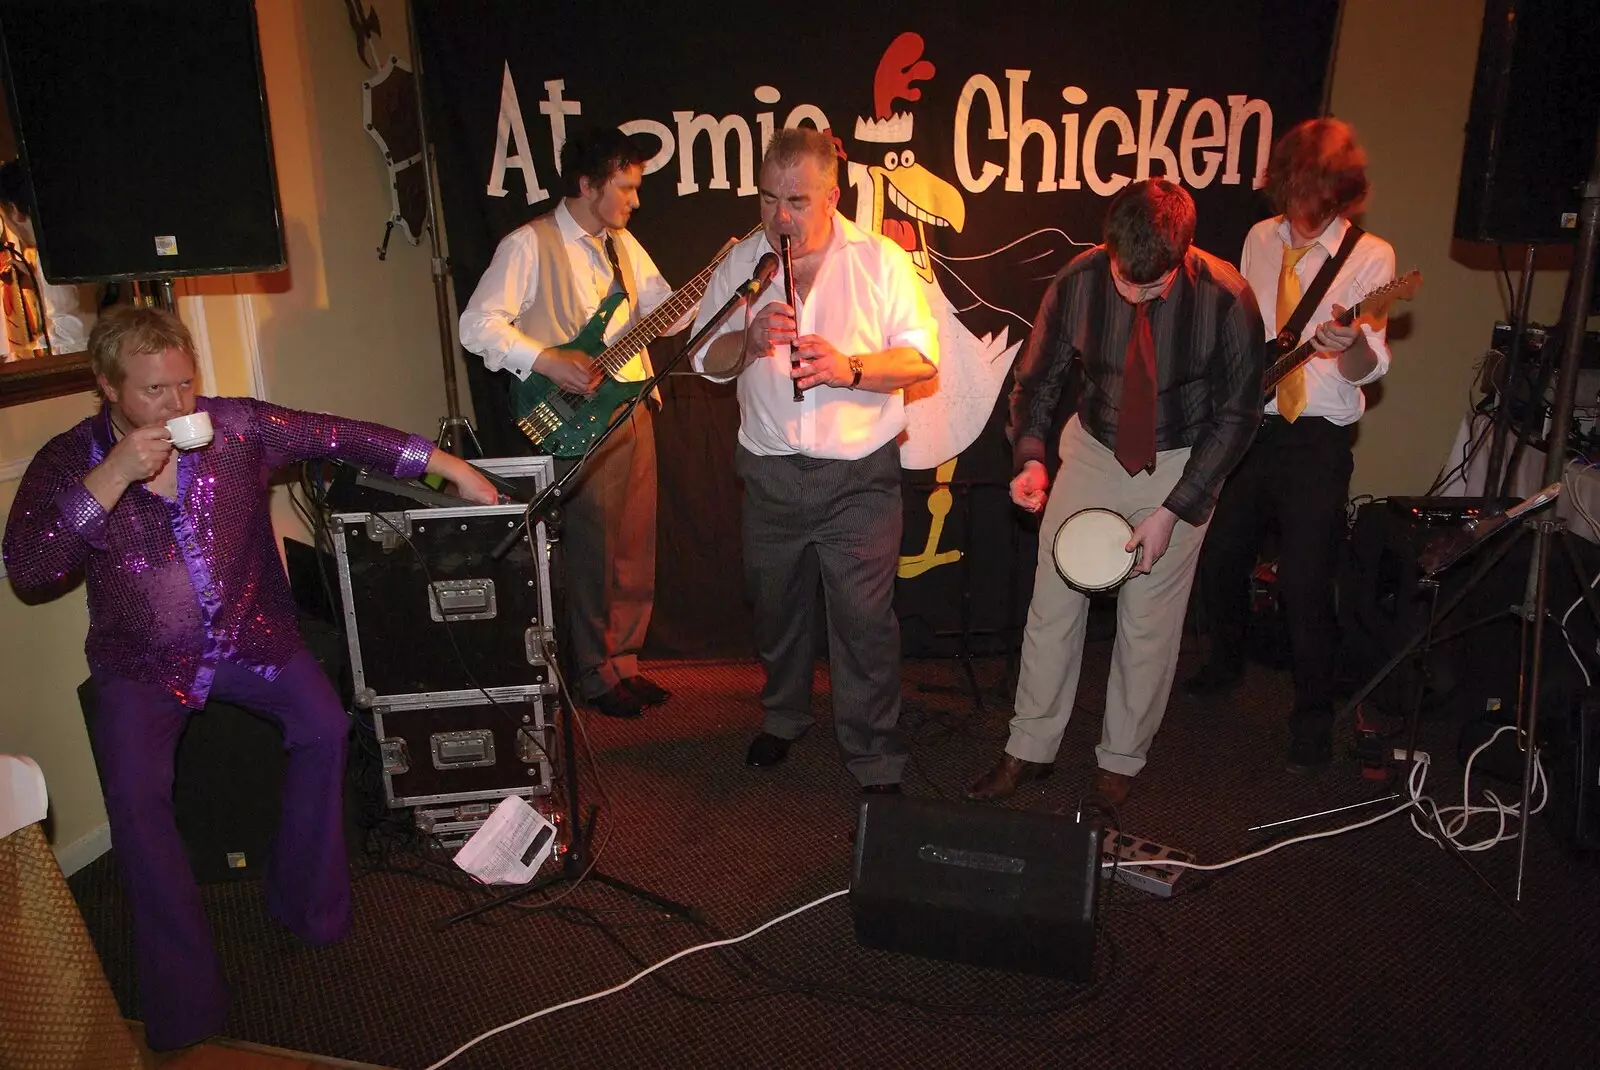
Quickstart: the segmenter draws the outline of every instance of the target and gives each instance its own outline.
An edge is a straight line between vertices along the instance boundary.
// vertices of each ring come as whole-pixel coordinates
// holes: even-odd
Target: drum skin
[[[1132,528],[1124,517],[1111,509],[1089,508],[1074,513],[1063,522],[1054,539],[1053,554],[1058,572],[1071,587],[1088,592],[1110,591],[1128,578],[1137,559],[1136,553],[1126,551],[1124,547],[1132,535]]]

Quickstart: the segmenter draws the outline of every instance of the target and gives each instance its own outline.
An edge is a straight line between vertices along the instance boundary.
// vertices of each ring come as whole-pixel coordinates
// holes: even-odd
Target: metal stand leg
[[[484,453],[470,422],[463,415],[441,417],[434,443],[439,449],[458,457],[465,459],[484,457]],[[470,445],[471,453],[467,452]]]
[[[1407,721],[1407,742],[1405,760],[1408,771],[1414,761],[1422,707],[1428,684],[1427,668],[1433,642],[1440,584],[1436,577],[1429,574],[1419,585],[1428,592],[1428,614],[1421,644],[1416,650],[1419,663],[1414,697]]]
[[[1545,620],[1548,592],[1548,557],[1551,538],[1559,534],[1560,521],[1542,519],[1537,522],[1534,566],[1536,578],[1533,612],[1533,629],[1531,673],[1524,679],[1522,693],[1519,697],[1519,721],[1525,698],[1527,714],[1521,741],[1524,751],[1516,884],[1514,896],[1518,903],[1522,902],[1525,859],[1530,827],[1530,804],[1536,749]]]

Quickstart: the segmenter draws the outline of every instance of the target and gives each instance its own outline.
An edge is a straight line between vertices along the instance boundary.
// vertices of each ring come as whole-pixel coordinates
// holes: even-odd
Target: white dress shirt
[[[1321,417],[1339,426],[1356,423],[1364,412],[1366,398],[1360,387],[1384,376],[1392,360],[1386,341],[1386,327],[1376,329],[1365,323],[1360,326],[1377,361],[1374,370],[1354,384],[1339,373],[1337,359],[1317,357],[1304,364],[1308,401],[1302,416]],[[1303,330],[1300,341],[1311,338],[1319,325],[1333,318],[1332,304],[1350,307],[1367,294],[1395,278],[1396,259],[1391,244],[1369,233],[1362,236]],[[1284,248],[1291,241],[1290,224],[1281,216],[1259,221],[1246,236],[1239,267],[1257,296],[1267,340],[1278,334],[1276,298]],[[1294,268],[1303,294],[1326,262],[1336,255],[1350,223],[1338,216],[1315,240],[1315,246],[1299,260]],[[1278,414],[1276,395],[1266,406],[1267,414]]]
[[[529,227],[519,227],[502,239],[461,316],[459,327],[462,346],[483,358],[490,371],[505,369],[525,380],[544,349],[566,345],[572,339],[531,337],[518,322],[539,289],[539,260],[534,237]],[[588,316],[592,316],[611,289],[615,275],[603,246],[603,235],[590,235],[574,218],[564,200],[553,210]],[[648,253],[628,230],[610,232],[614,241],[625,245],[640,317],[649,314],[673,293]],[[621,381],[637,381],[648,377],[643,353],[634,356],[614,377]],[[610,343],[623,332],[633,315],[626,301],[608,323],[605,338]]]
[[[914,348],[934,364],[938,363],[937,327],[908,254],[894,241],[863,231],[835,211],[832,235],[807,298],[798,300],[797,335],[819,334],[845,355],[864,355],[902,346]],[[755,359],[737,378],[741,413],[740,444],[762,457],[795,454],[831,459],[861,459],[898,436],[907,427],[902,390],[887,393],[820,385],[807,390],[802,401],[794,401],[789,347],[775,346],[775,356]],[[718,267],[703,298],[696,331],[709,322],[742,282],[750,278],[761,255],[774,251],[763,229],[738,244]],[[712,338],[743,330],[749,318],[767,303],[783,301],[784,288],[781,272],[753,304],[734,312]],[[696,370],[703,371],[710,340],[693,357]]]

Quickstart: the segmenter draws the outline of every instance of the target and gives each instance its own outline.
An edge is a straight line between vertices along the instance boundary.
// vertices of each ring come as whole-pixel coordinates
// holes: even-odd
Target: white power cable
[[[1458,850],[1465,852],[1485,851],[1518,837],[1519,833],[1506,831],[1506,820],[1520,818],[1519,805],[1505,804],[1492,790],[1484,789],[1484,794],[1491,806],[1471,805],[1469,783],[1473,761],[1503,733],[1515,731],[1515,725],[1503,725],[1471,752],[1465,765],[1462,781],[1462,802],[1460,806],[1440,807],[1430,798],[1421,795],[1421,787],[1431,760],[1419,752],[1420,760],[1415,763],[1408,779],[1413,795],[1420,807],[1424,801],[1430,807],[1441,831]],[[1474,816],[1485,813],[1496,814],[1498,826],[1494,836],[1472,843],[1464,843],[1459,839]],[[1548,785],[1539,755],[1535,750],[1533,766],[1533,789],[1538,795],[1537,805],[1531,803],[1534,792],[1530,792],[1530,816],[1541,811],[1548,801]],[[1420,826],[1414,813],[1411,819],[1415,831],[1432,842],[1438,842],[1437,834]]]
[[[494,1028],[475,1037],[425,1069],[436,1070],[486,1039],[537,1019],[565,1009],[594,1001],[626,989],[645,977],[678,960],[698,952],[743,942],[780,923],[831,900],[848,894],[849,888],[832,892],[770,920],[740,936],[704,943],[684,949],[644,969],[625,981],[609,988],[542,1009]]]
[[[1469,786],[1472,762],[1503,733],[1515,728],[1506,724],[1470,754],[1463,773],[1463,805],[1440,808],[1432,798],[1421,793],[1432,758],[1425,752],[1417,750],[1408,780],[1409,799],[1401,805],[1364,820],[1332,829],[1298,836],[1220,863],[1204,864],[1166,858],[1147,860],[1119,860],[1101,863],[1101,868],[1157,866],[1169,868],[1216,871],[1276,852],[1291,845],[1335,836],[1378,823],[1408,810],[1419,809],[1431,813],[1450,842],[1460,851],[1485,851],[1518,835],[1506,831],[1506,819],[1519,817],[1518,807],[1504,803],[1491,791],[1484,789],[1491,806],[1471,806]],[[615,986],[539,1010],[478,1035],[425,1069],[437,1070],[486,1039],[553,1013],[604,998],[628,988],[649,975],[682,958],[706,950],[741,943],[774,926],[829,901],[848,894],[849,889],[840,889],[793,909],[741,935],[688,947],[642,970]],[[1468,845],[1458,839],[1475,815],[1495,813],[1499,825],[1494,836]],[[1534,759],[1534,785],[1541,797],[1529,814],[1541,812],[1548,799],[1548,784],[1537,752]],[[1420,826],[1414,813],[1411,820],[1416,831],[1431,842],[1439,842],[1436,835]]]
[[[1473,760],[1503,733],[1514,730],[1514,726],[1507,725],[1500,728],[1468,756],[1462,779],[1463,803],[1459,806],[1440,807],[1436,801],[1421,793],[1432,758],[1424,751],[1414,752],[1412,768],[1408,777],[1409,798],[1403,804],[1366,819],[1332,829],[1298,836],[1219,863],[1204,864],[1164,858],[1102,862],[1101,868],[1154,867],[1216,871],[1258,858],[1295,844],[1339,835],[1378,823],[1407,811],[1417,810],[1434,817],[1451,845],[1462,851],[1483,851],[1518,837],[1518,833],[1506,831],[1506,819],[1520,819],[1519,806],[1503,803],[1490,789],[1483,792],[1492,805],[1471,805],[1469,784]],[[1499,824],[1494,836],[1472,843],[1463,843],[1460,838],[1474,817],[1486,813],[1495,814]],[[1542,811],[1548,799],[1548,783],[1539,757],[1536,751],[1533,766],[1533,786],[1538,795],[1537,805],[1531,805],[1530,815]],[[1421,827],[1414,812],[1411,819],[1416,831],[1431,842],[1438,843],[1438,834]],[[1396,751],[1396,757],[1404,758],[1404,751]]]
[[[1211,871],[1225,869],[1243,862],[1264,856],[1294,844],[1338,835],[1377,823],[1413,808],[1416,804],[1415,800],[1409,800],[1401,805],[1370,818],[1337,828],[1295,837],[1220,863],[1204,864],[1164,858],[1145,860],[1122,860],[1118,862],[1101,862],[1101,868],[1151,866]]]

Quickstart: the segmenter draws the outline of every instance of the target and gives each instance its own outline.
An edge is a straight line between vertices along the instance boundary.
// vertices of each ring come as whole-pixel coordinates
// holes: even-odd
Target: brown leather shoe
[[[1121,806],[1126,800],[1130,791],[1133,777],[1100,768],[1096,776],[1090,793],[1113,806]]]
[[[1038,763],[1020,759],[1004,752],[993,767],[969,788],[966,797],[972,800],[998,800],[1010,797],[1022,784],[1048,777],[1053,770],[1053,763]]]

